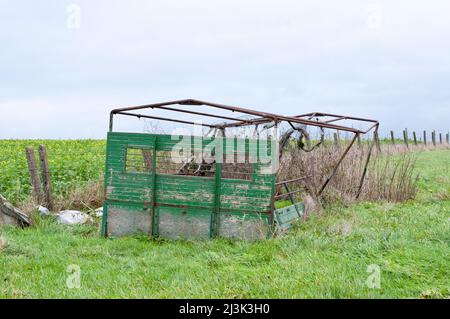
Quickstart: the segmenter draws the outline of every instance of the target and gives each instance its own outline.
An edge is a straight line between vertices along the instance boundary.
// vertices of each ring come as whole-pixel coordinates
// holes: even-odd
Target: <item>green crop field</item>
[[[26,230],[6,226],[0,227],[0,298],[223,298],[450,298],[450,150],[419,152],[416,170],[419,174],[419,193],[416,200],[403,203],[362,203],[347,207],[329,207],[322,217],[313,216],[285,237],[258,242],[216,240],[195,242],[154,240],[144,237],[113,239],[100,239],[97,225],[86,225],[71,227],[61,226],[51,219],[34,216],[36,224]],[[75,184],[98,180],[104,161],[104,141],[42,141],[47,145],[56,191],[61,194]],[[30,194],[24,149],[29,144],[36,146],[41,141],[0,141],[0,192],[17,202],[26,199]],[[74,269],[80,271],[80,286],[75,288],[70,285]],[[369,285],[375,273],[379,275],[379,284]]]
[[[54,192],[56,196],[63,196],[74,187],[81,185],[88,182],[98,180],[103,173],[105,160],[106,142],[102,140],[70,140],[66,141],[48,140],[4,140],[0,142],[0,193],[12,202],[16,204],[25,200],[31,196],[31,190],[30,181],[25,154],[25,148],[28,146],[34,147],[37,157],[38,155],[38,147],[41,143],[46,146],[52,175],[52,184]]]

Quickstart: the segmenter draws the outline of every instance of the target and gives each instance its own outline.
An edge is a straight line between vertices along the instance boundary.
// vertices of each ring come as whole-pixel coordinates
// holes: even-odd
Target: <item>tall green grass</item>
[[[110,240],[99,238],[96,224],[69,228],[61,226],[49,219],[37,218],[37,223],[31,228],[22,230],[10,227],[0,228],[0,235],[4,243],[0,248],[0,297],[13,298],[186,298],[442,298],[450,298],[450,233],[449,229],[450,201],[440,194],[450,191],[450,151],[435,151],[418,154],[416,170],[420,171],[419,192],[416,200],[402,203],[361,203],[348,207],[328,207],[326,214],[319,218],[313,216],[284,237],[260,242],[252,242],[217,240],[201,242],[152,240],[143,236]],[[68,276],[67,267],[74,264],[81,268],[81,289],[68,289],[66,283]],[[369,288],[366,283],[370,264],[380,266],[381,284],[379,289]]]

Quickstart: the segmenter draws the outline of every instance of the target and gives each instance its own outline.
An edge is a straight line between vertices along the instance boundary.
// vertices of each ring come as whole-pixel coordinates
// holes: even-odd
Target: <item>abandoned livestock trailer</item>
[[[284,148],[285,142],[293,131],[304,131],[304,127],[309,125],[325,129],[335,129],[354,133],[353,143],[357,136],[366,132],[331,123],[314,120],[307,116],[290,117],[202,101],[189,99],[163,103],[116,109],[111,112],[109,133],[107,139],[107,153],[105,177],[105,199],[102,230],[104,236],[112,237],[138,234],[175,239],[204,239],[220,237],[228,238],[257,239],[269,238],[278,231],[288,229],[294,221],[303,216],[304,208],[303,203],[296,203],[288,185],[304,179],[298,178],[276,183],[280,154],[280,143]],[[119,115],[154,121],[176,123],[171,134],[163,134],[164,128],[160,128],[157,132],[135,133],[114,131],[114,118]],[[287,197],[291,199],[293,205],[280,209],[275,209],[275,200]],[[284,142],[280,142],[279,136],[280,126],[284,123],[291,127],[290,133],[282,135]],[[178,118],[162,117],[161,111],[178,114]],[[192,127],[195,132],[178,130],[183,125]],[[286,188],[285,194],[276,194],[280,185]],[[149,110],[159,113],[150,115],[135,112]],[[203,120],[212,118],[216,121],[211,123]],[[208,112],[201,111],[199,107],[208,108]],[[331,115],[337,121],[338,117]]]

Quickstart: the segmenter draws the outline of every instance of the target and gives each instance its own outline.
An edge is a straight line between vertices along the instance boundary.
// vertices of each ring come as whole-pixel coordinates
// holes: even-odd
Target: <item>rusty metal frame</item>
[[[283,121],[331,129],[356,133],[365,133],[362,131],[349,127],[322,122],[313,121],[299,117],[292,117],[257,111],[245,108],[191,99],[179,100],[168,102],[121,108],[115,109],[111,111],[110,122],[110,131],[113,131],[113,117],[116,115],[123,115],[132,116],[140,118],[147,118],[173,122],[180,122],[181,120],[171,118],[155,117],[147,115],[130,113],[128,112],[149,109],[162,109],[176,112],[217,118],[225,120],[235,120],[231,123],[217,124],[203,124],[201,125],[221,129],[232,127],[247,126],[272,122],[283,122]],[[168,105],[199,106],[210,106],[208,107],[249,115],[256,116],[257,118],[245,120],[220,115],[194,111],[183,109],[169,108]],[[197,124],[193,122],[183,121],[180,123],[189,124]]]
[[[198,125],[221,130],[223,131],[227,128],[257,125],[265,124],[273,122],[277,123],[286,122],[290,125],[297,124],[341,131],[353,133],[353,138],[338,160],[331,173],[328,177],[319,191],[316,195],[320,196],[336,173],[339,167],[354,144],[358,137],[373,130],[376,136],[379,126],[379,122],[373,119],[319,112],[308,113],[295,116],[286,116],[239,107],[215,103],[193,99],[184,99],[167,102],[143,105],[122,108],[118,108],[111,111],[109,128],[112,133],[114,126],[114,116],[118,115],[152,119],[191,125]],[[201,116],[207,118],[213,118],[232,122],[226,122],[219,124],[209,123],[198,123],[182,119],[170,118],[132,113],[131,112],[143,110],[158,109],[175,112]],[[253,116],[253,118],[248,119],[244,119],[217,114],[201,112],[173,107],[169,107],[173,105],[190,106],[206,106],[214,109],[230,111],[236,113]],[[347,120],[370,123],[370,127],[362,130],[347,126],[332,123]],[[364,167],[364,171],[360,181],[356,197],[359,197],[362,189],[373,148],[376,141],[374,140],[371,144],[368,156]],[[302,178],[294,180],[280,182],[279,184],[284,185],[302,180]]]

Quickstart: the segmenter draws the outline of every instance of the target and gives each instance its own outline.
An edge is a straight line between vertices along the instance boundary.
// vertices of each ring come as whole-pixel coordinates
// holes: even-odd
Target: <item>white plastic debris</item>
[[[58,215],[57,219],[59,223],[66,225],[74,225],[85,224],[89,219],[88,215],[84,213],[79,211],[69,210],[64,210],[66,211],[61,211]]]
[[[94,211],[95,216],[98,217],[102,217],[103,215],[103,207],[101,207],[97,209]]]
[[[38,208],[37,208],[41,215],[49,216],[51,214],[48,208],[42,206],[38,206]]]

